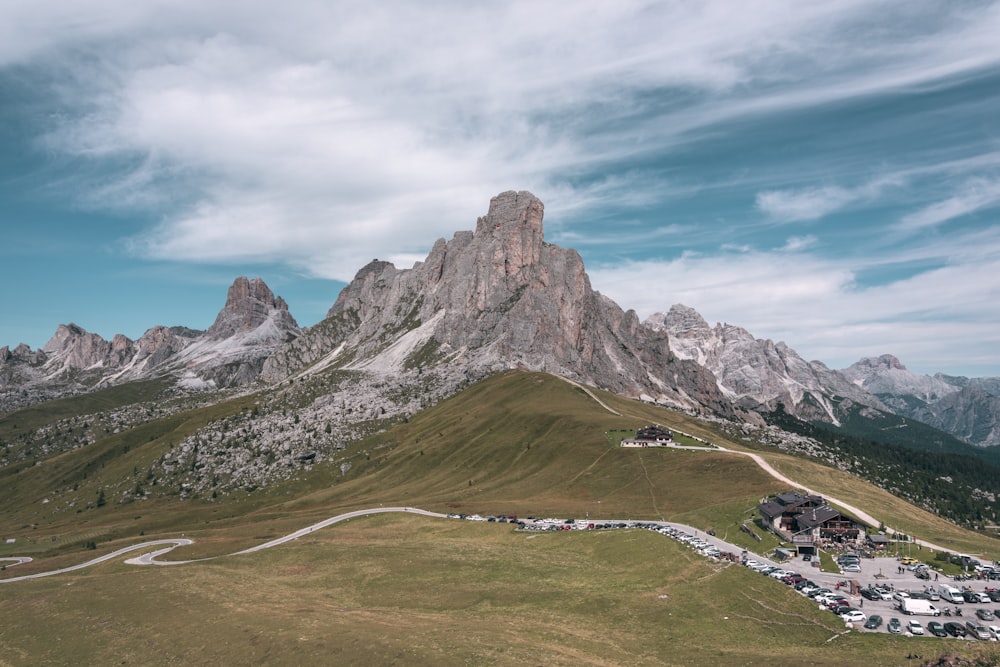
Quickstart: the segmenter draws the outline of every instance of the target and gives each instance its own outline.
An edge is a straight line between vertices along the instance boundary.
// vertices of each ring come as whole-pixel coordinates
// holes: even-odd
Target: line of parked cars
[[[838,556],[837,561],[838,564],[842,573],[861,573],[860,558],[857,554],[851,553],[845,553]]]
[[[671,526],[660,526],[652,523],[648,528],[662,534],[667,535],[685,544],[704,556],[714,558],[719,558],[721,553],[718,547],[704,539],[673,527]]]

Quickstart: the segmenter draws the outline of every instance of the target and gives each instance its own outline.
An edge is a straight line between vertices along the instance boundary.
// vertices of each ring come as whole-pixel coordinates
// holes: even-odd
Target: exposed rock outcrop
[[[677,357],[689,360],[707,368],[717,379],[720,390],[731,400],[748,410],[773,411],[779,403],[790,413],[805,419],[837,423],[842,416],[841,410],[844,400],[878,409],[887,409],[878,399],[819,362],[807,362],[783,342],[755,338],[743,328],[727,324],[718,324],[713,328],[692,308],[675,304],[666,314],[658,313],[647,319],[646,324],[651,329],[663,331],[669,336],[671,349]]]
[[[226,303],[207,333],[208,339],[219,340],[246,335],[252,332],[260,332],[254,339],[261,343],[268,338],[273,342],[286,342],[300,334],[298,325],[288,310],[287,304],[280,297],[276,297],[260,277],[249,281],[246,277],[238,277],[228,291]]]
[[[361,269],[332,306],[326,323],[268,359],[263,375],[270,380],[285,378],[306,364],[324,360],[342,367],[387,372],[452,362],[481,371],[518,367],[552,372],[627,395],[642,396],[691,409],[710,409],[729,415],[734,411],[703,367],[673,357],[666,336],[643,327],[633,311],[625,312],[612,301],[593,290],[578,252],[545,243],[543,233],[544,206],[532,193],[510,191],[492,198],[488,213],[477,220],[475,232],[457,232],[450,241],[437,240],[424,262],[404,270],[377,259]]]
[[[841,372],[850,380],[881,399],[895,413],[925,423],[974,445],[987,446],[1000,445],[1000,397],[996,394],[1000,385],[995,378],[979,378],[973,379],[957,377],[919,375],[912,373],[893,355],[885,354],[878,357],[862,359]]]
[[[177,376],[187,387],[218,387],[247,384],[258,379],[266,357],[283,344],[295,339],[301,332],[283,299],[275,296],[262,280],[239,277],[229,289],[226,303],[208,332],[179,327],[156,326],[148,330],[136,342],[119,333],[109,341],[74,324],[62,324],[41,350],[33,351],[23,344],[12,350],[6,347],[0,350],[0,412],[57,396],[85,391],[94,387],[165,375]]]

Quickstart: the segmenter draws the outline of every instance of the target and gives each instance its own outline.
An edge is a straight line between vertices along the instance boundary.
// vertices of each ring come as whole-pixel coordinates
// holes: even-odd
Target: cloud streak
[[[878,265],[879,259],[860,259],[847,263],[808,252],[775,251],[683,257],[672,261],[652,261],[600,266],[589,270],[594,287],[644,318],[678,303],[696,308],[710,323],[723,321],[740,325],[757,337],[786,341],[808,359],[819,359],[838,369],[863,357],[889,353],[913,360],[911,371],[931,373],[968,364],[992,365],[1000,342],[1000,316],[994,304],[1000,291],[1000,241],[995,234],[976,232],[905,252],[907,261],[946,260],[945,264],[899,279],[872,286],[860,286],[857,275]]]
[[[939,226],[942,224],[973,213],[994,208],[1000,205],[1000,179],[973,178],[963,183],[958,192],[951,197],[928,206],[916,212],[904,216],[897,228],[904,231],[916,231]]]
[[[851,152],[880,139],[878,130],[844,139],[843,153],[802,154],[795,137],[838,136],[854,113],[861,128],[885,100],[911,102],[990,75],[1000,64],[1000,3],[837,2],[820,4],[625,1],[467,3],[450,1],[359,3],[166,2],[11,0],[0,25],[0,76],[11,72],[43,83],[51,112],[36,119],[40,152],[71,164],[58,184],[76,206],[133,220],[119,240],[133,259],[206,264],[270,263],[310,276],[348,281],[370,257],[417,258],[458,228],[471,228],[493,194],[512,188],[531,190],[545,202],[548,238],[580,249],[622,305],[644,303],[644,289],[664,289],[630,282],[612,266],[627,260],[668,278],[679,302],[789,338],[815,340],[815,321],[831,331],[834,313],[875,313],[865,294],[919,303],[884,286],[861,290],[854,281],[870,264],[928,252],[912,240],[965,216],[990,212],[1000,201],[1000,151],[977,136],[900,156]],[[949,256],[946,284],[956,289],[977,270]],[[804,115],[834,117],[805,134],[794,134]],[[859,230],[847,217],[870,220],[874,209],[892,223]],[[931,290],[934,286],[912,278],[898,289]],[[753,162],[753,151],[769,152],[771,163]],[[877,261],[863,257],[862,246],[883,253]],[[992,101],[965,102],[966,114]],[[869,320],[848,318],[863,332]],[[835,259],[826,250],[848,247]]]

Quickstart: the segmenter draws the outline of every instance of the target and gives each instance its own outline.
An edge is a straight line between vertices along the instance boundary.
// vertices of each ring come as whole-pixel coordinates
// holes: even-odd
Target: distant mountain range
[[[0,347],[0,415],[51,398],[137,380],[168,376],[183,390],[274,385],[334,367],[399,386],[433,387],[433,396],[443,396],[498,370],[517,368],[546,371],[622,394],[688,411],[759,424],[778,407],[803,420],[840,426],[889,414],[917,420],[979,447],[1000,445],[1000,379],[913,375],[892,355],[862,360],[846,369],[834,370],[817,361],[805,361],[787,344],[757,339],[741,327],[719,324],[712,327],[694,310],[679,304],[644,321],[592,289],[579,254],[543,241],[543,204],[530,193],[509,191],[496,196],[474,231],[458,231],[449,242],[439,238],[426,259],[405,270],[378,259],[363,267],[338,297],[323,322],[300,329],[284,302],[259,279],[237,278],[214,324],[206,331],[156,325],[136,341],[117,334],[110,342],[73,324],[61,325],[42,350]]]

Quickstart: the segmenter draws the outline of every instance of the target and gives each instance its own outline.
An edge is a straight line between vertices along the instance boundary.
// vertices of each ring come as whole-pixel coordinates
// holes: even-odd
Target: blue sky
[[[436,239],[473,227],[492,196],[507,189],[531,190],[546,203],[546,240],[581,252],[594,287],[644,317],[679,302],[695,308],[709,321],[741,325],[759,338],[783,340],[806,357],[839,369],[863,357],[893,352],[914,372],[1000,376],[1000,24],[998,2],[416,2],[168,2],[0,0],[0,278],[5,288],[0,345],[42,347],[60,323],[72,322],[108,338],[119,332],[135,339],[154,324],[208,327],[223,304],[227,287],[237,275],[260,276],[286,300],[301,325],[318,322],[356,271],[376,256],[406,267],[425,256]]]

